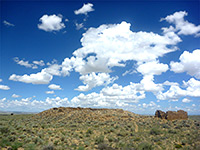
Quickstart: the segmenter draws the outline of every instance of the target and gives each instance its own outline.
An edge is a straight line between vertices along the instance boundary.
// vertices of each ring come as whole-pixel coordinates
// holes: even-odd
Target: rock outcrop
[[[177,120],[181,119],[185,120],[188,119],[188,115],[187,112],[186,112],[182,110],[178,110],[177,112],[175,111],[167,111],[166,113],[160,110],[157,110],[155,114],[155,117],[158,118],[170,120]]]
[[[157,110],[155,114],[155,117],[163,119],[167,118],[166,117],[166,113],[160,110]]]

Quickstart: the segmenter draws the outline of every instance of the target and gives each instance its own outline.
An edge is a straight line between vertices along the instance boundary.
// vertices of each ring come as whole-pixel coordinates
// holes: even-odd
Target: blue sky
[[[178,1],[174,2],[170,1],[112,1],[108,2],[102,1],[78,1],[74,2],[66,1],[53,1],[47,2],[43,1],[32,1],[28,2],[22,1],[17,2],[11,1],[1,1],[1,21],[0,80],[0,110],[5,111],[29,111],[33,112],[40,111],[53,107],[58,107],[60,106],[69,107],[122,108],[140,114],[153,114],[158,108],[165,111],[182,109],[188,111],[189,114],[200,114],[200,19],[200,8],[199,1]]]

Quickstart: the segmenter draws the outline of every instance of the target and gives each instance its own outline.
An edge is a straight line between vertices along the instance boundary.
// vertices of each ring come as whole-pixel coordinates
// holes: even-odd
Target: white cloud
[[[131,74],[129,75],[134,74],[138,72],[135,70],[126,70],[122,75],[122,76],[126,76],[127,74]]]
[[[61,85],[52,84],[47,87],[53,90],[59,90],[63,89],[59,86]]]
[[[114,82],[117,78],[118,80],[118,77],[110,77],[110,75],[106,73],[99,73],[97,74],[93,72],[94,73],[92,73],[88,75],[84,75],[80,76],[80,80],[82,80],[85,85],[86,86],[80,86],[75,90],[82,91],[86,91],[90,90],[95,87],[97,86],[106,85],[107,85]]]
[[[93,4],[89,3],[86,3],[88,4],[84,4],[80,9],[74,11],[75,14],[77,15],[82,14],[87,15],[89,11],[90,12],[95,10],[91,7],[93,7]]]
[[[187,51],[184,51],[182,55],[181,53],[180,59],[179,57],[180,62],[170,62],[171,70],[172,71],[174,71],[176,73],[188,72],[186,73],[197,78],[198,79],[200,79],[200,66],[199,68],[200,64],[200,49],[197,49],[195,50],[191,53]]]
[[[155,84],[154,81],[154,76],[152,75],[147,75],[143,76],[143,78],[140,82],[141,89],[143,89],[145,91],[152,92],[156,93],[163,90],[163,88],[162,84]]]
[[[0,90],[9,90],[11,88],[6,85],[0,85]]]
[[[60,68],[61,70],[61,65],[56,64],[53,64],[49,65],[49,67],[44,69],[45,71],[46,72],[52,75],[59,76],[61,76],[61,72]]]
[[[199,36],[200,34],[200,25],[197,26],[191,23],[184,19],[184,17],[188,15],[189,14],[185,11],[178,11],[180,12],[176,12],[173,14],[161,19],[162,20],[160,21],[165,20],[170,23],[175,24],[175,30],[178,31],[178,34],[187,35],[191,35],[195,34],[193,35]],[[172,26],[171,29],[173,29]]]
[[[33,61],[33,65],[34,64],[41,66],[44,66],[45,64],[43,60],[39,60],[41,61]]]
[[[65,107],[69,106],[69,102],[67,98],[59,98],[61,97],[51,98],[48,97],[44,100],[46,101],[41,101],[34,99],[32,98],[34,97],[29,97],[27,98],[23,98],[19,100],[6,100],[6,98],[0,100],[0,105],[1,109],[7,110],[20,111],[22,110],[27,111],[31,111],[35,112],[37,111],[41,111],[54,107],[61,107],[61,106]]]
[[[1,82],[4,80],[0,79],[0,83]]]
[[[24,66],[28,68],[37,69],[39,65],[40,66],[44,66],[45,64],[43,60],[38,61],[34,61],[31,63],[29,63],[29,61],[20,60],[18,57],[15,57],[13,60],[18,64],[22,66]]]
[[[42,69],[41,72],[40,72],[33,74],[35,73],[28,75],[27,74],[20,76],[21,75],[12,74],[9,78],[9,80],[18,81],[27,83],[38,84],[49,84],[49,82],[53,79],[53,75],[57,76],[61,76],[61,65],[55,64],[49,64],[49,67],[47,68]]]
[[[166,100],[177,101],[179,98],[187,96],[196,97],[200,97],[200,81],[196,80],[193,78],[191,78],[191,79],[187,81],[188,82],[183,81],[183,85],[185,89],[181,88],[180,88],[178,84],[173,84],[171,85],[169,90],[163,93],[161,91],[158,93],[156,93],[156,95],[157,99],[162,100]]]
[[[143,74],[144,75],[160,75],[163,73],[161,72],[166,72],[168,69],[168,65],[166,64],[160,63],[157,61],[153,61],[151,62],[147,62],[138,66],[137,71]]]
[[[189,96],[200,97],[200,81],[194,79],[194,78],[190,78],[192,79],[188,80],[188,82],[183,81],[183,85],[186,87],[187,95]]]
[[[145,94],[144,91],[139,91],[138,89],[138,85],[133,83],[130,83],[130,85],[123,87],[117,84],[114,84],[110,87],[106,87],[101,90],[100,93],[96,93],[94,92],[87,95],[85,95],[82,93],[78,96],[73,98],[71,101],[72,104],[76,106],[89,107],[102,107],[123,108],[130,107],[134,104],[132,103],[138,103],[138,101],[145,98]]]
[[[143,108],[148,108],[153,109],[161,107],[159,106],[161,105],[157,105],[155,102],[151,101],[150,102],[149,104],[144,103],[142,104]]]
[[[189,103],[193,100],[187,99],[189,98],[185,98],[181,101],[184,103]]]
[[[18,98],[22,96],[15,94],[14,94],[11,96],[14,98]]]
[[[12,74],[9,78],[9,80],[17,81],[22,82],[36,84],[49,84],[49,83],[53,78],[53,76],[45,71],[45,69],[42,70],[42,71],[35,74],[33,74],[27,75],[27,74],[20,76],[21,75]]]
[[[36,66],[32,64],[28,62],[30,61],[19,60],[19,58],[17,57],[15,57],[14,60],[16,63],[22,66],[24,66],[28,68],[37,69],[37,66]]]
[[[84,27],[83,23],[77,24],[79,23],[75,23],[76,29],[77,30],[79,30]]]
[[[38,24],[38,28],[45,31],[50,32],[54,31],[58,31],[64,28],[65,28],[64,22],[63,24],[62,21],[62,16],[60,15],[56,16],[55,14],[53,15],[48,15],[50,16],[46,15],[43,15],[40,19],[41,24]]]
[[[8,22],[8,21],[5,20],[3,21],[4,25],[12,27],[16,26],[13,24]]]
[[[177,48],[173,45],[175,45],[182,40],[174,33],[167,33],[162,36],[151,32],[150,33],[146,32],[132,32],[130,29],[130,23],[123,22],[119,24],[106,25],[102,25],[97,28],[89,28],[86,33],[83,34],[81,41],[82,47],[73,52],[73,57],[64,59],[63,65],[62,72],[65,72],[68,76],[70,71],[74,69],[81,74],[86,74],[94,72],[102,72],[107,73],[111,72],[111,68],[115,66],[122,67],[126,66],[125,62],[129,60],[133,60],[138,62],[138,64],[145,62],[156,61],[157,57],[161,57],[165,54],[176,50]],[[163,63],[164,69],[168,68]],[[171,46],[169,49],[169,44]]]
[[[166,81],[162,84],[164,85],[171,86],[179,86],[179,83],[175,82]]]
[[[46,91],[46,94],[54,94],[54,91]]]

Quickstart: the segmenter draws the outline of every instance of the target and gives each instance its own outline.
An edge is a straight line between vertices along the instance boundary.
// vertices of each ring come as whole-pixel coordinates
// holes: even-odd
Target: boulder
[[[155,114],[155,117],[163,119],[167,118],[166,117],[166,113],[160,110],[157,110]]]

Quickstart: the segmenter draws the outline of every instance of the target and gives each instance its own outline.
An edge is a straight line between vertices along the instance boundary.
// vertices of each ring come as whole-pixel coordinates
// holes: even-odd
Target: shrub
[[[2,134],[7,133],[7,135],[10,131],[8,127],[2,126],[1,128],[0,126],[0,131]]]
[[[54,150],[54,146],[50,144],[44,147],[43,146],[43,150]]]
[[[86,132],[86,134],[92,134],[93,133],[92,129],[88,129]]]
[[[22,147],[23,144],[19,142],[14,142],[12,146],[12,148],[13,150],[17,150],[18,148]]]
[[[148,143],[144,142],[145,143],[140,143],[138,146],[138,150],[152,150],[153,148],[151,147],[153,146]]]
[[[36,149],[36,145],[32,143],[30,144],[28,144],[25,146],[25,150],[35,150]]]
[[[160,130],[156,128],[152,128],[150,131],[150,134],[153,135],[157,135],[161,134],[161,131]]]
[[[112,148],[107,145],[108,144],[102,143],[100,144],[99,144],[97,149],[102,150],[112,150],[114,148]]]
[[[177,149],[182,148],[182,145],[180,144],[175,144],[175,148],[179,148]]]
[[[0,147],[3,147],[11,145],[10,144],[9,140],[7,139],[2,139],[0,143]]]
[[[101,135],[100,136],[96,138],[95,143],[95,144],[99,144],[104,142],[104,137],[105,136]]]
[[[81,146],[77,149],[80,150],[84,150],[84,148],[85,147]]]

